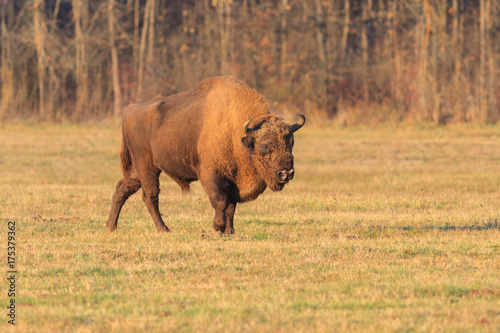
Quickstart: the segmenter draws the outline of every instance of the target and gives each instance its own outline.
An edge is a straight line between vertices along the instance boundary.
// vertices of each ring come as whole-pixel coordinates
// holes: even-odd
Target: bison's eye
[[[260,144],[259,149],[262,152],[260,153],[267,154],[269,151],[269,146],[265,144]]]

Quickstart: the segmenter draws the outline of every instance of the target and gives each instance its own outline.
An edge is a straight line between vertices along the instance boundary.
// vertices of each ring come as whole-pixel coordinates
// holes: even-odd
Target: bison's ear
[[[252,150],[254,149],[255,139],[252,137],[247,135],[241,139],[242,144],[250,150]]]

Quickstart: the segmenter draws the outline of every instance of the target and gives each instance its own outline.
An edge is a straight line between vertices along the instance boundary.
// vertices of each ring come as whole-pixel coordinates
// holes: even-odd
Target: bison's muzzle
[[[277,179],[279,184],[285,184],[292,180],[294,176],[294,170],[293,168],[287,171],[287,170],[278,171],[276,174]]]

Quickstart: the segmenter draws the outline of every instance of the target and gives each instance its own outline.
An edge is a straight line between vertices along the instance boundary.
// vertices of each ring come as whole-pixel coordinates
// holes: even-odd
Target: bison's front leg
[[[236,205],[236,200],[229,200],[229,203],[225,210],[225,229],[224,233],[229,234],[234,234],[233,222],[234,218],[235,211]]]
[[[213,222],[213,229],[222,233],[227,234],[234,234],[233,220],[235,209],[236,204],[231,202],[226,198],[228,197],[224,194],[219,196],[210,197],[211,203],[215,211],[215,216]]]
[[[234,234],[233,219],[236,205],[236,201],[228,197],[221,185],[214,177],[209,180],[203,179],[200,176],[200,181],[205,191],[209,197],[211,204],[215,211],[215,216],[213,222],[213,229],[222,233],[229,234]]]

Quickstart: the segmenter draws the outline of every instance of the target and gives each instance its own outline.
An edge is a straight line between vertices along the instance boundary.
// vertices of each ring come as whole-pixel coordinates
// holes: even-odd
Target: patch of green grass
[[[258,240],[267,240],[269,238],[269,234],[265,232],[260,232],[262,233],[258,233],[253,236],[253,239]]]
[[[73,274],[77,277],[81,276],[102,277],[114,277],[120,275],[128,275],[128,273],[123,269],[104,268],[100,267],[88,267],[86,268],[78,271]]]

